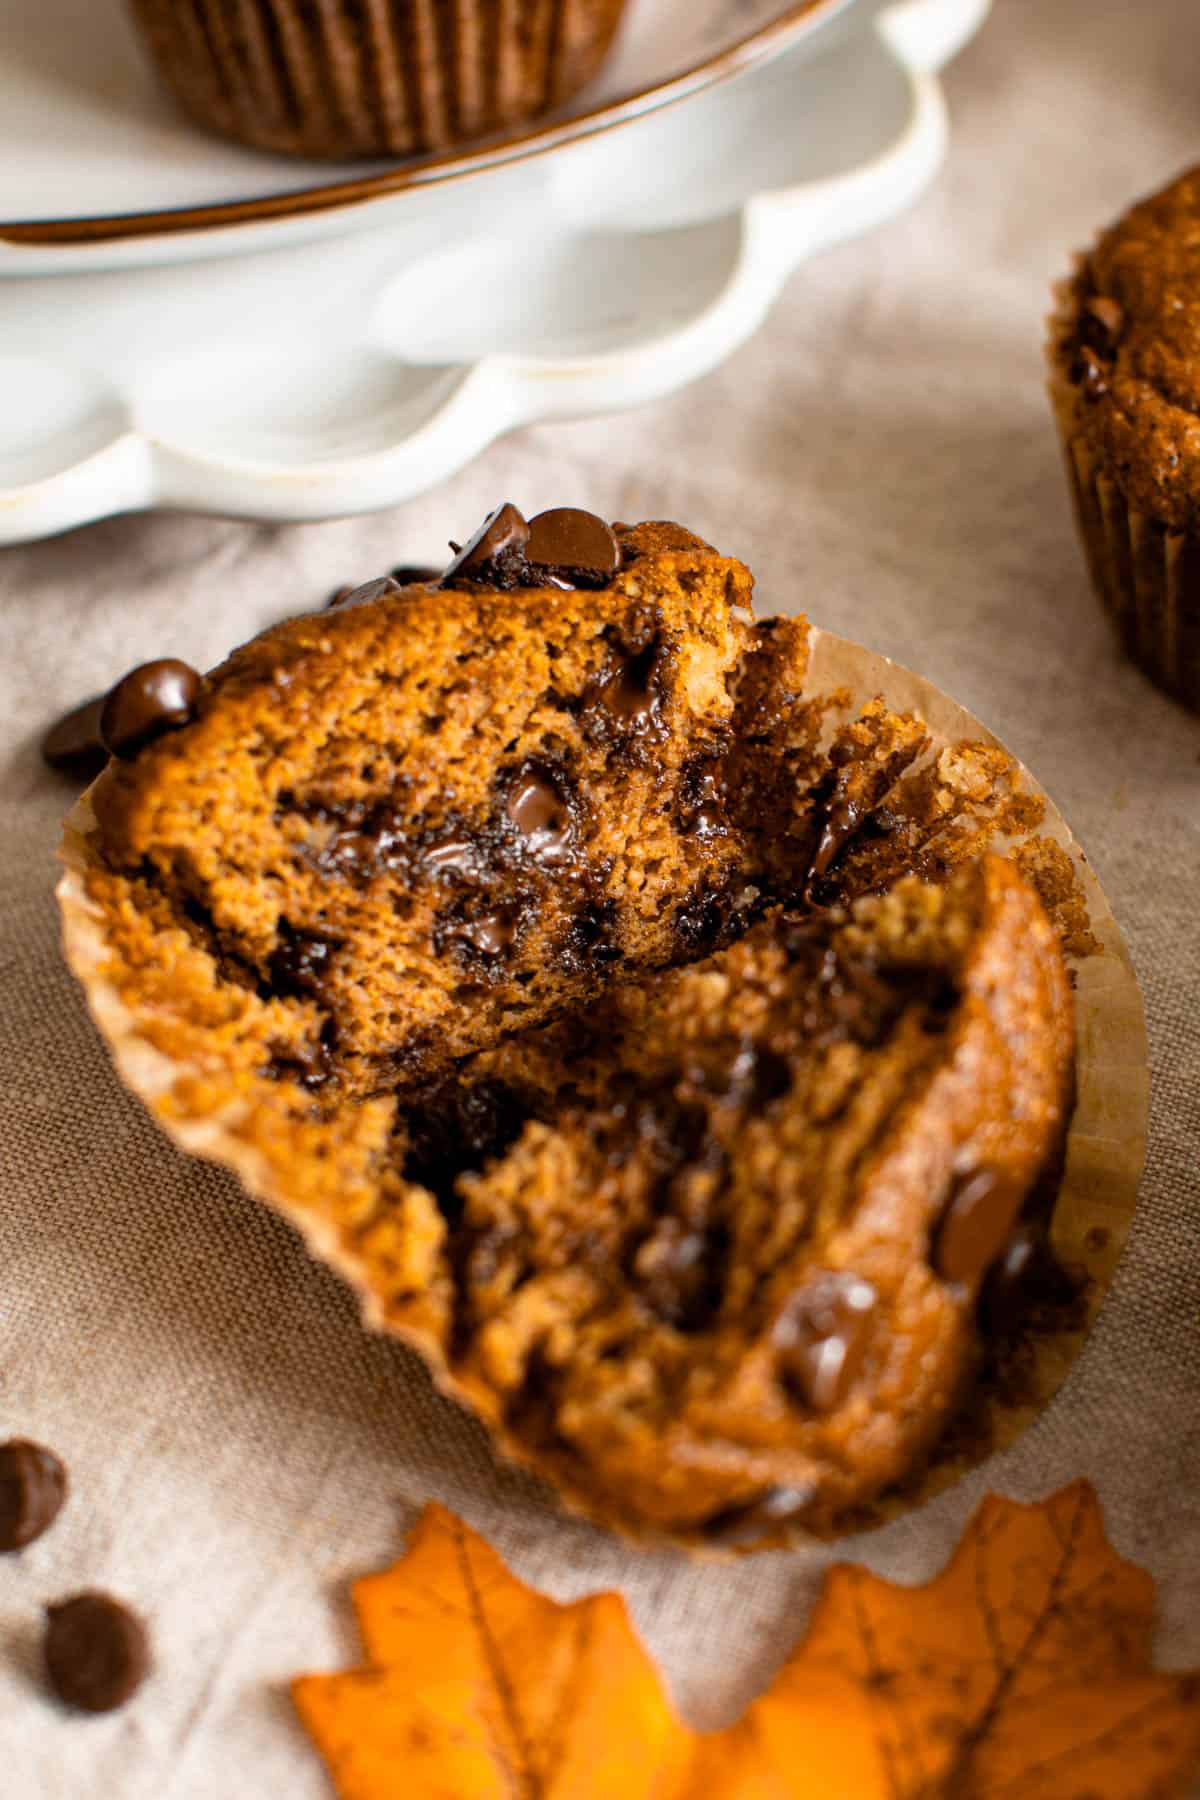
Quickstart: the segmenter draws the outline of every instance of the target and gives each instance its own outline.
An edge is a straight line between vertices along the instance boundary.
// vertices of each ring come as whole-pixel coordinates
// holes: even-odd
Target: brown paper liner
[[[201,125],[256,148],[329,159],[416,154],[496,132],[541,113],[568,98],[596,74],[614,38],[625,0],[132,0],[133,12],[158,66],[185,110]]]
[[[1157,685],[1195,711],[1200,711],[1200,537],[1178,530],[1130,505],[1093,450],[1082,425],[1082,409],[1087,403],[1069,377],[1062,348],[1073,324],[1074,306],[1069,285],[1060,292],[1060,307],[1052,319],[1048,355],[1050,372],[1049,389],[1076,520],[1094,589],[1116,628],[1127,654]]]
[[[1095,876],[1060,814],[1032,776],[1020,770],[1022,789],[1045,800],[1046,815],[1037,832],[1061,845],[1069,856],[1099,950],[1080,959],[1073,971],[1077,1047],[1077,1103],[1066,1142],[1064,1170],[1053,1208],[1049,1234],[1057,1259],[1078,1281],[1077,1301],[1047,1318],[1021,1348],[1020,1381],[979,1382],[933,1458],[898,1487],[844,1521],[840,1533],[872,1528],[915,1508],[1012,1443],[1051,1401],[1080,1353],[1107,1291],[1132,1221],[1145,1150],[1149,1079],[1142,1001],[1127,950]],[[359,1295],[365,1324],[400,1337],[419,1353],[441,1390],[478,1413],[484,1397],[465,1393],[448,1370],[435,1334],[385,1320],[362,1263],[321,1208],[305,1202],[243,1130],[244,1104],[193,1117],[175,1103],[183,1082],[204,1072],[171,1059],[148,1040],[147,1026],[118,991],[105,969],[111,959],[103,911],[87,892],[87,870],[96,863],[96,826],[87,794],[67,820],[60,854],[65,870],[57,888],[65,952],[122,1078],[182,1148],[230,1168],[249,1190],[295,1226],[313,1255],[336,1270]],[[964,741],[1001,745],[978,720],[923,679],[874,653],[820,630],[812,631],[808,692],[844,690],[853,709],[881,693],[889,707],[924,718],[935,750]],[[639,1543],[674,1542],[697,1552],[695,1538],[638,1537],[575,1491],[558,1494],[566,1508]],[[495,1416],[483,1417],[496,1445],[511,1461],[542,1472]],[[752,1549],[811,1541],[806,1531],[782,1527]],[[705,1547],[700,1553],[723,1559],[734,1553]]]

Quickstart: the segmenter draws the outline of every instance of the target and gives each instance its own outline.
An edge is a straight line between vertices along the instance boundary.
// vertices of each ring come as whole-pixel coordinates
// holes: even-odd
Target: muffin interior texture
[[[406,1335],[506,1447],[603,1521],[702,1542],[755,1538],[785,1521],[825,1530],[905,1473],[937,1438],[972,1372],[979,1295],[1064,1131],[1071,1090],[1072,1017],[1059,937],[1074,924],[1070,883],[1050,845],[1024,851],[1027,873],[984,850],[998,834],[1029,838],[1040,816],[1001,750],[967,743],[932,753],[923,723],[874,702],[847,720],[844,695],[806,693],[808,631],[803,619],[752,621],[749,572],[676,526],[618,528],[619,568],[602,587],[423,586],[273,628],[206,680],[190,723],[113,766],[96,786],[87,897],[101,933],[105,1010],[170,1068],[155,1107],[181,1141],[228,1159],[360,1288],[371,1320]]]

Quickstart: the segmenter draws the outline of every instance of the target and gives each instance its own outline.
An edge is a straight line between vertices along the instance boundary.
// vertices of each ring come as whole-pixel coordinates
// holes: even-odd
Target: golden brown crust
[[[922,763],[925,727],[875,702],[820,745],[833,699],[804,695],[808,635],[803,621],[748,622],[749,573],[675,526],[623,530],[627,566],[602,593],[408,590],[374,604],[289,622],[242,649],[205,684],[195,721],[109,771],[68,843],[63,898],[69,954],[126,1078],[186,1147],[227,1162],[360,1289],[369,1319],[416,1344],[441,1382],[475,1408],[508,1452],[551,1475],[575,1505],[606,1522],[694,1541],[796,1521],[822,1530],[904,1472],[936,1436],[974,1357],[973,1302],[986,1266],[938,1272],[934,1241],[958,1180],[983,1163],[1016,1209],[1062,1128],[1070,1079],[1070,1016],[1058,943],[1033,892],[1009,864],[977,858],[991,833],[1037,825],[1003,751],[959,744]],[[838,1273],[871,1291],[870,1320],[847,1391],[812,1405],[804,1291]],[[487,967],[444,923],[479,918],[478,893],[494,911],[520,903],[529,915]],[[813,883],[810,868],[832,809],[852,802],[862,815]],[[567,825],[539,791],[515,803],[512,776],[533,766],[566,796]],[[603,931],[577,930],[584,899]],[[895,883],[913,869],[939,884]]]
[[[1106,473],[1132,505],[1173,530],[1196,532],[1200,524],[1200,172],[1190,171],[1130,210],[1099,238],[1091,252],[1080,257],[1073,277],[1063,289],[1052,330],[1052,361],[1057,375],[1074,395],[1074,422]]]

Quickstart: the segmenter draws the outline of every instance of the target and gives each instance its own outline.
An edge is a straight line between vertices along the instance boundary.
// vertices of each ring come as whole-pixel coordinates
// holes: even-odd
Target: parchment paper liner
[[[298,0],[132,0],[132,12],[158,68],[187,112],[200,124],[253,147],[329,159],[413,154],[484,136],[552,108],[582,87],[599,70],[619,22],[625,0],[467,0],[343,0],[335,7]]]
[[[1118,634],[1128,657],[1158,686],[1196,712],[1200,712],[1200,536],[1176,529],[1129,504],[1117,483],[1096,455],[1081,422],[1085,402],[1076,384],[1070,380],[1063,349],[1077,315],[1073,284],[1067,281],[1057,292],[1058,308],[1050,319],[1048,344],[1049,390],[1076,522],[1094,590]]]
[[[923,1468],[846,1522],[846,1531],[874,1527],[917,1507],[1014,1441],[1054,1397],[1080,1352],[1105,1297],[1132,1221],[1145,1153],[1149,1081],[1143,1006],[1128,952],[1094,873],[1058,811],[1029,772],[1022,769],[1024,788],[1047,799],[1041,834],[1059,842],[1071,856],[1101,950],[1074,966],[1078,1097],[1066,1149],[1065,1168],[1050,1227],[1058,1259],[1085,1279],[1078,1305],[1064,1311],[1060,1323],[1031,1336],[1018,1397],[980,1385],[948,1442]],[[84,875],[94,853],[95,819],[86,793],[67,819],[60,855],[66,869],[58,885],[65,953],[122,1077],[182,1148],[232,1169],[250,1192],[295,1225],[313,1255],[336,1270],[357,1291],[366,1325],[401,1336],[420,1354],[441,1390],[462,1403],[465,1399],[432,1337],[386,1324],[359,1261],[326,1222],[285,1194],[262,1156],[235,1133],[238,1117],[163,1118],[161,1103],[185,1068],[163,1054],[140,1033],[139,1020],[103,973],[108,954],[103,913],[87,894]],[[860,646],[814,628],[807,693],[848,689],[853,711],[879,693],[893,710],[913,712],[926,721],[936,748],[964,740],[1000,744],[971,714],[919,676]],[[534,1460],[492,1420],[485,1420],[495,1443],[512,1461],[537,1469]],[[754,1548],[809,1541],[809,1532],[782,1529]],[[573,1496],[561,1497],[569,1509],[611,1528],[614,1523]]]

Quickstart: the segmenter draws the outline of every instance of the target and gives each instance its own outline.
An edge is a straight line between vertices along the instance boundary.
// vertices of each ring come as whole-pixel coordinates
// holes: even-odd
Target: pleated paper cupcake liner
[[[619,23],[625,0],[132,0],[133,11],[158,66],[181,104],[201,125],[255,147],[320,159],[417,154],[497,132],[558,105],[598,72]]]
[[[1128,655],[1154,683],[1193,710],[1200,711],[1200,537],[1177,530],[1129,504],[1115,479],[1102,467],[1081,425],[1082,399],[1065,366],[1062,344],[1070,324],[1071,292],[1063,290],[1060,310],[1051,322],[1050,393],[1076,519],[1093,587],[1116,629]]]

